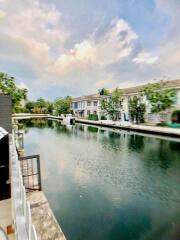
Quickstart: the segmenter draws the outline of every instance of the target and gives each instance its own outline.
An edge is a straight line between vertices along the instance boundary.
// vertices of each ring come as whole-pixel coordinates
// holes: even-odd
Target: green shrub
[[[89,114],[88,119],[89,120],[98,121],[98,115],[96,114]]]
[[[101,120],[107,120],[106,116],[102,115],[101,118]]]
[[[175,123],[180,123],[180,110],[176,110],[172,113],[171,118],[172,122]]]
[[[164,127],[168,125],[165,123],[157,123],[156,126],[159,126]]]

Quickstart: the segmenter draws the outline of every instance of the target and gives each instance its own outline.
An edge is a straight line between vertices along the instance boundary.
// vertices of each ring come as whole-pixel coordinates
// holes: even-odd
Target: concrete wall
[[[11,97],[9,96],[4,95],[0,95],[0,126],[4,128],[6,131],[11,132],[12,130],[12,122],[11,118],[12,112],[12,106]]]

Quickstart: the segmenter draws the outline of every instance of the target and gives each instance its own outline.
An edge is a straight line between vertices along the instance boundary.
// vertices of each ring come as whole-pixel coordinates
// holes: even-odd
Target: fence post
[[[37,236],[36,231],[34,225],[32,225],[31,232],[32,232],[31,235],[31,240],[37,240]]]
[[[31,225],[32,227],[31,220],[31,216],[30,205],[29,201],[27,201],[26,206],[26,226],[29,240],[31,240]]]
[[[23,212],[26,219],[26,194],[24,186],[22,188],[22,194],[23,208]]]
[[[41,179],[41,175],[40,162],[40,157],[41,156],[37,155],[37,164],[38,176],[39,188],[40,192],[42,190]]]

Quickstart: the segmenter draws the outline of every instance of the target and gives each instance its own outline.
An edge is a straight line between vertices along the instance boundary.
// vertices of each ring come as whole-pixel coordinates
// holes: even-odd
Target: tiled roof
[[[80,96],[82,97],[73,98],[73,101],[84,101],[82,100],[91,101],[100,99],[100,95],[98,94],[90,94],[92,95]]]
[[[123,90],[125,94],[130,94],[137,93],[142,90],[143,90],[144,87],[148,85],[146,84],[144,84],[142,85],[128,88],[124,88]],[[180,80],[168,80],[170,81],[165,81],[167,89],[168,88],[180,88]]]
[[[90,95],[89,95],[73,98],[73,102],[76,101],[82,101],[84,100],[91,101],[100,99],[102,97],[98,94],[92,94]],[[146,86],[148,85],[146,84],[142,84],[144,85],[134,86],[136,87],[123,88],[124,95],[125,94],[135,94],[139,92]],[[180,79],[176,80],[171,80],[165,81],[167,89],[168,88],[180,88]]]

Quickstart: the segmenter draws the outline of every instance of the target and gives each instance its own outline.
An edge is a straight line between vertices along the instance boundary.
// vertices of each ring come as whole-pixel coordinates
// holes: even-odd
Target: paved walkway
[[[180,136],[180,129],[178,129],[167,127],[161,127],[155,126],[141,125],[131,124],[127,122],[116,122],[103,120],[97,121],[88,120],[84,119],[76,119],[76,122],[93,125],[119,129],[131,130],[139,132],[154,133],[152,134],[166,135],[175,137],[179,138]]]
[[[37,234],[38,240],[66,240],[66,239],[52,211],[44,194],[42,191],[35,191],[37,192],[28,193],[28,200],[30,201],[31,209],[32,221],[35,227]]]
[[[7,226],[12,225],[12,220],[11,203],[11,199],[6,199],[8,200],[4,200],[0,201],[0,225],[4,231],[5,232],[7,233]],[[14,234],[9,234],[8,236],[9,240],[15,240],[15,238]]]

